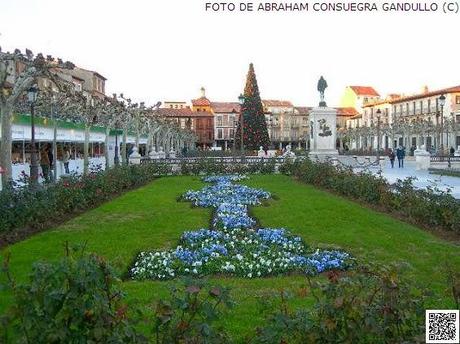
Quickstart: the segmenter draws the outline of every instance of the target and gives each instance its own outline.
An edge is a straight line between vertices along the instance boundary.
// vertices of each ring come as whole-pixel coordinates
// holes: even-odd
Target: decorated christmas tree
[[[270,143],[263,107],[260,96],[253,64],[251,63],[249,67],[244,94],[244,103],[241,107],[241,114],[236,133],[235,143],[237,148],[241,150],[241,124],[243,115],[243,145],[246,150],[258,150],[261,146],[267,150]]]

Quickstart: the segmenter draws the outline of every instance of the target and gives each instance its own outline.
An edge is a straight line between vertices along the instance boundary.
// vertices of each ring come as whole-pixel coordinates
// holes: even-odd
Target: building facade
[[[340,107],[347,108],[354,108],[361,113],[361,110],[365,104],[376,101],[380,99],[380,95],[373,87],[369,86],[347,86],[341,99]]]
[[[224,150],[232,149],[234,145],[235,134],[239,119],[240,109],[240,104],[236,102],[211,102],[211,108],[214,115],[214,121],[215,127],[214,131],[215,145],[222,148]]]
[[[353,138],[352,148],[364,150],[373,150],[378,147],[385,149],[394,148],[400,145],[411,151],[424,145],[428,151],[446,154],[449,148],[459,149],[460,143],[459,129],[460,123],[460,86],[453,87],[430,91],[426,88],[420,93],[407,96],[391,95],[385,99],[366,103],[362,108],[362,115],[351,118],[347,123],[347,127],[352,134]]]

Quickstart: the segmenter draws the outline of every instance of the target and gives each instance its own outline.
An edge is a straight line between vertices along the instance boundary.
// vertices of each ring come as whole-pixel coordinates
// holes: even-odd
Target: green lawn
[[[284,227],[301,236],[312,246],[334,246],[344,248],[358,258],[368,259],[384,264],[401,261],[408,263],[413,280],[431,289],[435,294],[430,300],[430,306],[441,309],[451,307],[453,303],[445,291],[447,285],[442,270],[445,260],[449,259],[456,268],[460,268],[460,250],[458,246],[437,238],[422,230],[344,199],[295,181],[289,177],[281,175],[252,176],[246,183],[269,191],[278,196],[267,205],[253,208],[252,212],[264,227]],[[62,255],[65,241],[72,243],[87,242],[87,251],[96,252],[110,260],[121,272],[125,272],[138,251],[174,246],[183,231],[207,227],[211,216],[211,209],[196,208],[185,202],[177,202],[176,198],[190,188],[199,189],[203,184],[198,177],[164,177],[71,220],[55,229],[39,234],[6,249],[11,253],[11,265],[14,275],[21,280],[25,279],[34,260],[54,260]],[[257,297],[276,291],[281,288],[295,289],[304,285],[305,281],[301,275],[250,280],[238,278],[210,279],[232,287],[234,297],[237,302],[236,309],[224,321],[232,333],[243,334],[262,321],[257,304]],[[169,286],[176,282],[137,282],[129,281],[122,284],[130,299],[146,304],[153,298],[167,296]],[[0,311],[4,310],[9,301],[9,296],[0,294]],[[297,304],[308,304],[310,300],[298,298],[292,301]]]

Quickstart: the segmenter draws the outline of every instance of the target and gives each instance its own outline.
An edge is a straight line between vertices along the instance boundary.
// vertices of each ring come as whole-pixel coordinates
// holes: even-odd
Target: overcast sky
[[[187,100],[198,97],[200,86],[206,87],[208,99],[219,101],[235,101],[243,89],[249,62],[254,63],[262,99],[289,99],[297,105],[317,104],[316,82],[322,74],[330,84],[325,95],[329,105],[338,105],[345,85],[372,85],[382,94],[397,92],[412,93],[427,85],[432,89],[460,84],[459,14],[446,15],[439,13],[386,14],[382,13],[334,14],[292,13],[208,13],[204,11],[205,0],[0,0],[0,46],[5,50],[29,48],[35,52],[55,55],[88,69],[96,70],[107,78],[106,93],[123,92],[134,99],[152,104],[159,100]]]

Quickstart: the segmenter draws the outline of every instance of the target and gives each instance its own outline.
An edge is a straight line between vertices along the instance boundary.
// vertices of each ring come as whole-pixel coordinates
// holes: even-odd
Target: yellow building
[[[201,87],[200,92],[201,90],[201,97],[197,99],[193,99],[192,102],[192,111],[197,112],[205,112],[212,113],[211,102],[206,98],[205,89],[204,87]]]
[[[376,92],[374,88],[369,86],[347,86],[345,90],[341,100],[340,107],[347,108],[355,108],[359,113],[363,113],[363,107],[366,103],[377,101],[381,96]]]

